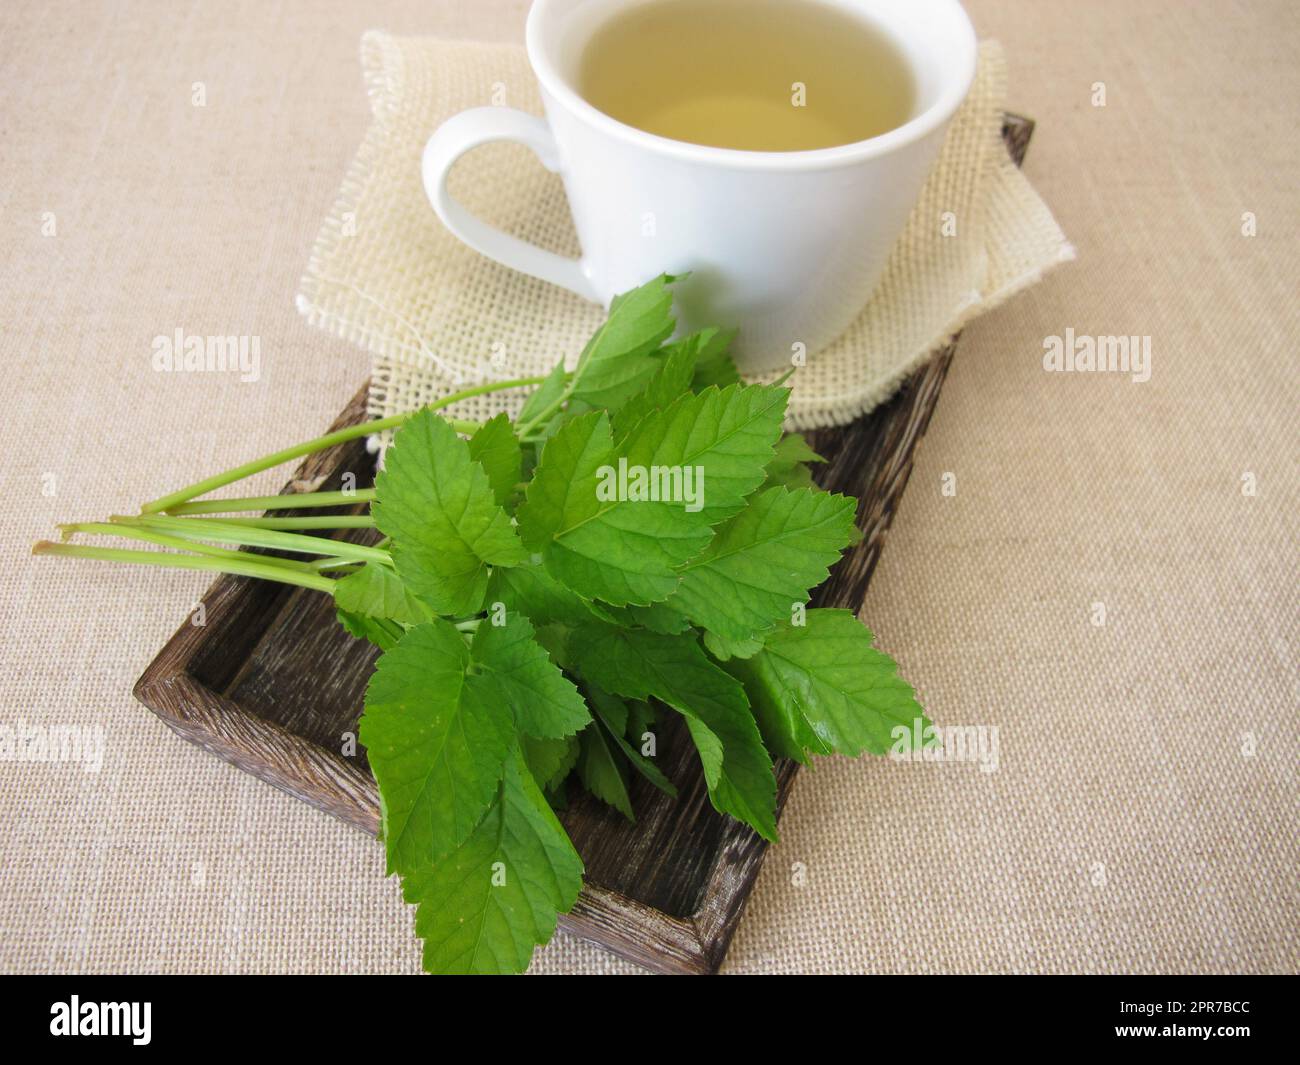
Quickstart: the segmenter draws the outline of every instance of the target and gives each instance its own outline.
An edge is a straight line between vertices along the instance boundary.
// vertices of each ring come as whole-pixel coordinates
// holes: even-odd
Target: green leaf
[[[528,766],[538,784],[544,791],[558,785],[574,769],[579,753],[579,741],[577,735],[559,739],[544,739],[522,735],[518,738]]]
[[[684,341],[664,348],[665,356],[643,391],[633,396],[613,413],[611,421],[615,437],[620,438],[652,411],[665,408],[690,390],[696,362],[696,343]]]
[[[550,574],[586,599],[598,599],[616,605],[647,605],[667,598],[679,584],[677,569],[703,549],[711,538],[708,528],[744,507],[744,498],[761,482],[783,419],[788,390],[769,386],[736,386],[683,396],[665,410],[652,412],[632,429],[623,445],[614,446],[608,418],[602,411],[575,417],[548,440],[518,516],[521,535],[530,548],[540,551]],[[613,483],[634,466],[644,472],[675,471],[681,499],[640,498]],[[684,494],[687,472],[697,492],[693,499]]]
[[[608,734],[602,725],[596,724],[581,734],[581,751],[577,766],[579,776],[588,791],[620,812],[630,821],[636,822],[627,790],[627,785],[617,761],[610,747]]]
[[[714,807],[749,824],[767,839],[776,839],[775,786],[771,760],[764,747],[741,684],[708,659],[691,636],[666,636],[639,630],[622,630],[608,625],[594,625],[583,629],[575,643],[580,675],[614,694],[636,699],[657,698],[682,713],[698,749]]]
[[[505,625],[497,626],[486,620],[479,624],[470,651],[474,673],[468,680],[471,685],[484,687],[483,698],[509,708],[519,729],[532,737],[559,739],[574,734],[591,722],[591,715],[579,691],[551,660],[547,652],[535,639],[533,626],[523,614],[507,612]]]
[[[770,472],[765,481],[763,487],[783,487],[792,489],[815,488],[816,484],[810,466],[800,463],[786,470]]]
[[[521,408],[516,419],[516,424],[523,425],[540,416],[548,409],[563,399],[567,384],[567,375],[563,358],[561,359],[547,376],[540,386],[528,396]]]
[[[483,424],[468,440],[467,445],[471,458],[483,467],[497,503],[504,507],[514,494],[522,475],[522,450],[510,420],[504,412]]]
[[[396,645],[404,630],[395,623],[384,619],[337,609],[337,618],[341,626],[353,637],[367,640],[385,651]]]
[[[673,635],[684,633],[690,629],[690,622],[681,614],[668,605],[673,601],[671,596],[668,601],[642,606],[608,607],[608,616],[603,620],[611,620],[626,627],[640,626],[662,634]]]
[[[547,441],[533,479],[518,512],[519,530],[528,547],[540,551],[549,574],[584,599],[599,599],[616,605],[645,604],[666,598],[678,584],[677,567],[704,548],[711,536],[707,526],[679,502],[603,501],[598,492],[602,468],[613,468],[618,462],[605,412],[591,412],[571,420]]]
[[[825,463],[824,459],[811,448],[803,436],[797,433],[788,433],[778,442],[773,458],[767,468],[767,476],[764,487],[781,486],[792,488],[812,487],[814,483],[809,463]]]
[[[396,569],[406,587],[439,614],[464,615],[476,613],[482,606],[490,565],[515,566],[527,558],[506,512],[496,503],[486,474],[448,422],[427,410],[414,415],[398,432],[386,456],[386,467],[376,478],[377,498],[371,509],[380,530],[393,539],[392,552]]]
[[[591,338],[580,357],[571,384],[571,397],[595,408],[614,408],[642,389],[658,368],[659,360],[653,353],[673,332],[675,324],[672,314],[672,296],[667,286],[674,278],[664,275],[615,298],[606,321]]]
[[[619,698],[590,683],[587,688],[590,706],[594,714],[607,730],[609,737],[632,766],[656,787],[673,797],[677,794],[676,788],[651,760],[644,756],[627,740],[626,735],[631,718],[631,708]],[[634,705],[639,708],[648,708],[648,704],[638,701]],[[639,720],[643,710],[639,710],[638,715]]]
[[[707,328],[684,340],[695,338],[696,354],[696,367],[691,387],[696,392],[711,386],[722,388],[740,382],[740,375],[728,351],[736,335],[736,329],[722,330]]]
[[[501,602],[509,612],[517,611],[525,615],[538,627],[554,624],[577,625],[596,619],[608,619],[608,613],[581,597],[550,575],[539,563],[530,563],[521,566],[494,570],[489,587],[488,603]]]
[[[383,828],[390,872],[410,872],[457,846],[469,836],[491,802],[514,740],[514,723],[506,706],[482,695],[491,695],[467,676],[470,653],[460,633],[446,621],[437,619],[410,629],[397,645],[380,657],[368,686],[359,733],[381,794]]]
[[[417,624],[431,619],[433,615],[427,606],[411,595],[398,575],[386,565],[368,562],[359,569],[339,579],[333,588],[336,605],[342,610],[355,615],[365,615],[372,618],[388,619],[407,625]]]
[[[612,733],[621,736],[626,732],[629,716],[628,704],[623,700],[598,686],[590,683],[584,686],[594,716],[602,722]]]
[[[786,433],[776,445],[773,461],[769,466],[769,470],[789,467],[797,463],[823,463],[827,461],[811,447],[804,436],[798,433]]]
[[[630,431],[622,450],[630,466],[702,467],[704,471],[702,514],[706,523],[713,526],[742,508],[744,498],[762,483],[781,429],[789,393],[784,387],[756,385],[733,385],[723,389],[709,388],[700,394],[684,394],[667,409],[651,413]]]
[[[727,640],[744,642],[755,639],[781,621],[790,619],[793,605],[805,603],[810,589],[822,583],[843,549],[857,539],[855,524],[856,500],[811,489],[793,491],[776,486],[752,497],[745,509],[721,527],[703,554],[683,567],[681,585],[664,606]]]
[[[628,720],[625,734],[628,738],[630,743],[637,745],[638,750],[643,743],[644,736],[657,721],[657,716],[651,703],[644,700],[631,700],[627,703],[628,709]]]
[[[702,633],[704,646],[713,657],[720,661],[726,661],[732,658],[750,658],[760,650],[764,644],[761,638],[741,640],[730,640],[720,636],[714,632],[706,630]]]
[[[784,624],[766,638],[763,649],[749,660],[729,662],[726,668],[743,681],[769,746],[780,754],[806,763],[809,753],[824,754],[836,752],[853,757],[865,750],[884,755],[894,743],[893,730],[902,726],[912,735],[915,720],[922,720],[920,735],[929,724],[909,685],[897,675],[894,660],[872,646],[872,633],[848,610],[814,609],[807,611],[805,626]]]
[[[437,974],[488,974],[520,972],[527,968],[535,946],[549,941],[554,932],[558,913],[568,911],[577,899],[582,883],[583,864],[527,769],[518,750],[506,766],[498,798],[471,836],[455,851],[403,879],[404,898],[416,906],[416,932],[424,941],[424,968]]]
[[[570,641],[575,630],[568,626],[559,624],[538,626],[535,636],[537,642],[546,649],[552,660],[564,670],[570,670],[572,666],[572,657],[569,650]]]

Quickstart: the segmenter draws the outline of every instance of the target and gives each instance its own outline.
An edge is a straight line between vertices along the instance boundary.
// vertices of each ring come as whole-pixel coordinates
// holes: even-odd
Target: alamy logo
[[[172,335],[157,335],[152,342],[152,367],[157,372],[198,373],[203,372],[238,373],[240,380],[246,383],[257,381],[260,377],[260,336],[208,336],[186,335],[183,329],[177,327]]]
[[[86,772],[97,773],[102,769],[105,745],[104,728],[98,725],[90,726],[30,723],[19,717],[14,724],[0,722],[0,762],[80,762]]]
[[[598,468],[596,494],[600,502],[667,502],[682,503],[686,511],[694,513],[703,508],[704,470],[702,466],[653,466],[629,465],[625,457],[620,457],[617,468],[605,465]]]
[[[50,1034],[56,1036],[130,1036],[134,1045],[149,1045],[151,1038],[151,1003],[117,1002],[81,1002],[78,996],[73,995],[69,1002],[56,1002],[51,1005]]]
[[[927,723],[921,718],[915,718],[911,726],[897,725],[891,731],[890,757],[896,761],[935,763],[972,762],[978,763],[980,773],[993,773],[999,769],[999,726],[939,726]]]
[[[1067,328],[1064,336],[1051,335],[1044,339],[1043,369],[1050,372],[1097,372],[1130,373],[1134,383],[1145,383],[1151,377],[1151,336],[1104,336],[1076,335],[1072,328]]]

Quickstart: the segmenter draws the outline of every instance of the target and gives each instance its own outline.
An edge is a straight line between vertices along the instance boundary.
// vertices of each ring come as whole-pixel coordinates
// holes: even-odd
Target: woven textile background
[[[1297,444],[1297,123],[1300,35],[1290,1],[967,0],[980,36],[1000,39],[1009,61],[1009,105],[1039,120],[1025,170],[1079,250],[1079,260],[967,329],[863,612],[938,722],[999,727],[999,767],[831,761],[801,776],[726,964],[731,971],[1295,971],[1300,965],[1298,895]],[[0,970],[415,971],[419,961],[410,921],[375,843],[178,740],[130,697],[131,684],[206,584],[202,577],[33,560],[27,546],[58,522],[122,511],[165,488],[320,430],[362,382],[368,355],[305,324],[292,303],[317,228],[370,118],[355,55],[363,29],[519,40],[524,2],[415,0],[81,4],[9,1],[0,10],[0,355],[10,377],[0,483],[9,516],[0,525],[0,723],[102,725],[107,745],[102,769],[0,761]],[[1067,331],[1152,337],[1152,378],[1044,372],[1043,338]],[[259,379],[154,371],[151,344],[176,331],[260,338]],[[534,963],[543,972],[631,970],[599,949],[561,936]]]

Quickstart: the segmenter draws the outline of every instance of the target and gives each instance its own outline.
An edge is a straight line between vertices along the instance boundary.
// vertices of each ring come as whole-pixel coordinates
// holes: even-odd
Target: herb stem
[[[305,564],[311,571],[326,571],[345,570],[350,573],[354,568],[359,568],[363,564],[354,559],[333,556],[313,560]]]
[[[171,516],[233,513],[272,510],[305,509],[352,505],[373,502],[376,490],[369,488],[337,491],[306,493],[293,493],[212,500],[202,500],[177,504],[166,509],[166,514]],[[141,516],[146,517],[155,516],[157,512],[149,512]]]
[[[577,376],[576,372],[569,379],[562,394],[516,429],[521,441],[525,441],[533,429],[539,425],[544,425],[565,402],[571,397],[577,382]]]
[[[406,630],[401,624],[394,622],[389,619],[377,618],[371,618],[371,621],[378,627],[385,631],[394,642],[399,641],[405,634]]]
[[[145,504],[141,512],[147,514],[170,510],[176,506],[243,478],[333,446],[400,426],[416,412],[407,412],[381,419],[359,423],[266,455],[202,480]],[[538,376],[491,382],[452,393],[426,406],[425,410],[438,410],[466,399],[500,390],[541,384],[546,378]],[[452,422],[458,431],[472,431],[479,427],[477,422]]]
[[[182,538],[171,536],[146,528],[134,527],[119,523],[77,523],[60,525],[64,540],[76,533],[124,538],[192,552],[216,558],[235,559],[249,559],[249,553],[201,543],[194,543]],[[282,568],[311,573],[312,568],[309,564],[298,560],[284,559],[265,555],[259,559]]]
[[[388,552],[348,541],[255,527],[230,525],[222,521],[189,517],[150,516],[122,519],[118,524],[164,531],[184,541],[212,542],[257,547],[391,565],[391,557]]]
[[[62,544],[42,541],[33,546],[33,554],[141,564],[164,568],[195,570],[242,576],[299,586],[332,594],[334,582],[329,578],[258,561],[246,561],[198,555],[183,555],[141,550],[105,548],[76,544]]]
[[[239,526],[287,531],[315,529],[367,529],[375,527],[375,521],[368,513],[359,515],[332,515],[273,517],[238,517],[228,516],[221,519],[225,524]]]

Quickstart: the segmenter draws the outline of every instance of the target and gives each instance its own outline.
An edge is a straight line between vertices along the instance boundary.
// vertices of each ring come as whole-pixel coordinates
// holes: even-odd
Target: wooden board
[[[135,695],[177,733],[265,781],[373,835],[379,828],[378,795],[363,752],[343,754],[355,732],[376,649],[349,636],[335,623],[332,600],[316,592],[222,576],[204,595],[205,624],[184,623],[142,675]],[[697,757],[677,715],[666,715],[659,739],[660,766],[679,787],[677,800],[669,799],[633,773],[630,787],[636,825],[576,788],[562,819],[586,865],[585,887],[573,912],[560,918],[562,927],[657,972],[706,973],[716,971],[725,954],[764,856],[767,844],[746,826],[717,814],[710,805]],[[955,349],[951,344],[913,374],[893,400],[851,425],[810,434],[814,447],[829,460],[817,473],[823,487],[860,498],[858,521],[865,538],[840,561],[812,604],[859,609],[912,467],[914,450],[928,424]],[[359,440],[308,458],[284,491],[338,489],[347,473],[363,488],[373,480],[373,460]],[[1008,115],[1003,133],[1017,162],[1023,157],[1034,123]],[[777,762],[778,810],[784,805],[798,766],[786,760]],[[335,429],[364,419],[365,387],[338,417]],[[356,531],[348,536],[363,541],[374,533]]]

